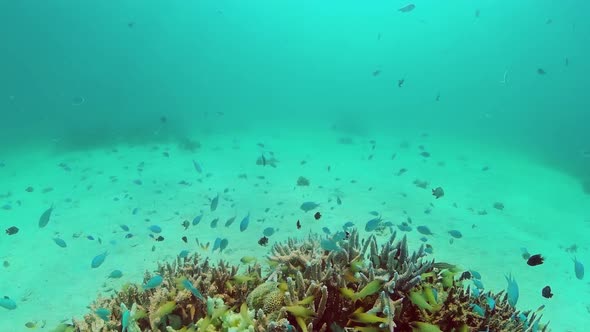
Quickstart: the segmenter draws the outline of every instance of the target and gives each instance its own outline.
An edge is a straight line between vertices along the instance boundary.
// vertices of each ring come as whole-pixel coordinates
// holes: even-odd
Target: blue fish
[[[332,238],[332,242],[333,241],[337,242],[342,240],[346,238],[346,234],[345,232],[339,231],[340,232],[336,232]]]
[[[427,226],[418,226],[417,229],[418,232],[424,235],[433,235],[433,234]]]
[[[213,252],[218,249],[220,248],[221,242],[222,239],[218,237],[217,237],[214,242],[213,249],[212,247],[212,252]]]
[[[66,248],[67,246],[66,242],[63,239],[59,238],[53,238],[53,240],[59,247]]]
[[[87,239],[93,241],[91,240],[95,240],[95,238],[93,236],[89,235],[88,234]]]
[[[573,259],[574,263],[574,267],[575,273],[577,279],[582,280],[584,276],[584,268],[583,264],[574,257]]]
[[[263,235],[269,237],[273,235],[275,231],[276,230],[272,227],[268,227],[263,230]]]
[[[5,297],[0,298],[0,307],[2,307],[9,310],[13,310],[16,309],[17,306],[15,301],[11,299],[7,296],[3,296]]]
[[[217,196],[212,199],[210,205],[210,209],[211,211],[215,211],[218,205],[219,199],[219,194],[217,194]]]
[[[460,231],[456,230],[451,230],[447,232],[454,238],[462,238],[462,233]]]
[[[371,211],[368,213],[374,216],[379,216],[379,212],[375,211]]]
[[[121,229],[126,232],[130,231],[129,230],[129,227],[126,225],[120,225]]]
[[[397,226],[399,230],[404,232],[408,232],[412,231],[412,227],[405,223],[404,223],[397,225]]]
[[[494,299],[490,296],[486,296],[486,298],[487,304],[491,312],[492,311],[495,309],[495,304],[496,304]]]
[[[219,220],[219,218],[216,218],[212,220],[210,224],[211,229],[212,228],[216,228]]]
[[[481,279],[482,277],[480,273],[476,271],[472,270],[469,270],[470,274],[474,277],[473,278],[477,279]]]
[[[199,224],[203,216],[203,214],[197,216],[193,219],[192,224],[194,226]]]
[[[382,220],[381,218],[375,218],[370,220],[366,223],[365,230],[365,231],[369,232],[373,231],[379,227]]]
[[[122,277],[123,275],[122,271],[118,270],[114,270],[109,274],[108,278],[113,279],[117,279]]]
[[[230,218],[226,221],[225,226],[226,227],[228,227],[233,224],[233,223],[236,219],[236,216],[234,216]]]
[[[149,228],[150,231],[157,234],[160,233],[161,233],[162,230],[160,226],[156,225],[151,225]]]
[[[49,223],[53,209],[53,206],[49,208],[44,212],[43,213],[39,219],[39,220],[38,224],[39,228],[43,228]]]
[[[475,288],[471,288],[471,295],[476,298],[479,297],[481,292],[480,291],[477,287],[473,287]]]
[[[219,247],[220,252],[221,252],[225,249],[226,249],[229,243],[230,242],[226,239],[222,239]]]
[[[319,208],[319,204],[318,204],[314,202],[304,202],[300,207],[300,209],[304,211],[304,212],[308,212],[317,208],[318,206]]]
[[[105,252],[96,256],[92,259],[91,266],[93,268],[97,268],[101,266],[105,260],[105,259],[108,254],[109,253],[105,251]]]
[[[512,276],[513,275],[509,275],[505,277],[508,283],[507,290],[508,301],[511,306],[514,307],[516,306],[519,296],[519,289],[517,284],[515,280]]]
[[[321,248],[327,251],[331,251],[340,250],[340,248],[337,243],[333,240],[327,239],[322,239],[320,242],[320,244]]]
[[[196,297],[200,300],[203,301],[205,301],[205,299],[198,289],[188,280],[189,279],[184,278],[183,279],[181,282],[181,286],[186,289],[188,290]]]
[[[202,173],[202,169],[200,165],[197,161],[193,160],[193,164],[196,171],[200,174]]]
[[[322,230],[325,234],[330,235],[331,233],[332,232],[328,229],[330,228],[324,227],[323,226]]]
[[[347,222],[343,225],[343,229],[346,230],[349,228],[353,227],[354,225],[354,223],[350,221],[348,222]]]
[[[189,252],[188,250],[183,250],[179,253],[179,257],[182,258],[186,258],[188,256]]]
[[[472,281],[477,288],[481,290],[485,289],[484,288],[483,283],[482,284],[481,280],[477,279],[472,279]]]
[[[249,212],[248,215],[242,219],[241,223],[240,224],[240,231],[242,232],[246,230],[249,224],[250,216]]]
[[[475,313],[483,317],[485,317],[485,310],[480,306],[476,304],[471,304],[472,308]]]
[[[121,308],[122,316],[121,321],[122,319],[122,332],[127,332],[127,328],[128,329],[131,317],[130,311],[128,309],[123,302],[122,304],[121,302]]]
[[[95,310],[95,314],[100,318],[107,322],[110,320],[110,316],[111,314],[110,310],[109,310],[105,308],[97,308],[99,309]]]
[[[160,275],[156,275],[150,279],[141,287],[145,290],[153,289],[161,285],[163,281],[163,277]]]

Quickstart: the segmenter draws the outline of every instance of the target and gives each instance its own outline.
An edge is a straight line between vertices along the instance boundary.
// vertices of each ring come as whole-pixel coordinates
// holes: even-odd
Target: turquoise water
[[[396,224],[403,222],[405,212],[434,230],[435,257],[478,269],[487,278],[486,286],[497,291],[506,288],[504,274],[512,273],[521,284],[521,306],[534,309],[542,305],[554,331],[582,331],[582,323],[589,320],[588,282],[574,276],[573,255],[590,267],[588,236],[590,228],[590,104],[586,90],[590,83],[588,3],[581,1],[415,1],[415,9],[406,13],[398,11],[406,1],[377,1],[366,3],[347,1],[128,1],[111,2],[9,1],[0,2],[0,28],[3,46],[0,55],[0,228],[19,227],[17,235],[0,234],[0,277],[0,294],[16,301],[16,310],[0,309],[0,331],[26,331],[25,322],[46,320],[46,331],[62,320],[82,316],[98,293],[128,281],[139,282],[144,271],[184,250],[201,250],[179,240],[184,231],[180,224],[209,209],[209,200],[221,193],[220,208],[188,233],[210,243],[222,233],[229,238],[228,252],[212,257],[238,260],[248,251],[264,257],[266,251],[255,242],[269,225],[281,229],[270,238],[274,241],[301,235],[293,224],[298,219],[307,220],[305,232],[321,232],[322,227],[334,228],[351,219],[363,228],[370,210],[379,210]],[[324,205],[322,224],[301,213],[300,203],[311,200]],[[520,247],[547,257],[545,264],[531,269],[520,257]],[[212,217],[223,221],[237,214],[234,230],[209,227]],[[153,221],[163,228],[164,242],[154,242],[146,228]],[[257,158],[273,153],[278,161],[276,168],[256,165]],[[55,207],[51,222],[44,228],[37,227],[40,215],[51,206]],[[109,251],[102,270],[89,268],[93,256]],[[250,212],[253,222],[247,232],[238,232],[240,218]],[[445,198],[433,201],[429,186],[446,188]],[[460,229],[465,236],[450,245],[447,230]],[[126,242],[119,225],[129,225],[136,236]],[[122,280],[105,279],[115,267],[124,271]],[[555,296],[549,300],[540,296],[543,286],[552,286]],[[299,175],[310,179],[310,187],[296,186]],[[60,248],[52,241],[56,236],[67,241],[67,248]],[[429,182],[427,190],[415,186],[415,179]],[[203,174],[195,172],[192,159],[202,164]],[[408,234],[418,248],[420,233]],[[496,201],[506,205],[503,211],[492,208]],[[408,170],[404,176],[396,176],[402,167]],[[576,244],[577,252],[564,250]],[[341,207],[333,201],[342,196]]]

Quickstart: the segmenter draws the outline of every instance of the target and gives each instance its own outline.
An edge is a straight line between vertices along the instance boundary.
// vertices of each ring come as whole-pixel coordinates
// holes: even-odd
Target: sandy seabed
[[[498,292],[506,287],[505,275],[513,274],[520,288],[519,309],[534,309],[545,304],[545,321],[550,320],[552,331],[582,331],[590,320],[589,277],[579,280],[575,278],[573,256],[589,267],[590,196],[584,195],[575,179],[516,154],[439,137],[389,137],[354,138],[343,145],[335,133],[301,135],[287,134],[233,138],[225,136],[207,137],[196,151],[189,151],[172,142],[146,145],[120,145],[76,152],[44,149],[12,152],[0,158],[4,165],[0,170],[0,261],[0,296],[7,296],[16,302],[17,308],[11,311],[0,307],[0,331],[31,331],[24,324],[32,321],[50,332],[59,322],[86,314],[89,303],[100,293],[105,294],[127,282],[141,282],[145,270],[154,269],[158,261],[173,259],[182,250],[196,251],[215,260],[224,259],[237,264],[242,256],[253,255],[263,258],[269,248],[256,243],[266,227],[276,228],[269,243],[314,233],[322,234],[324,226],[333,233],[348,221],[354,222],[363,235],[371,210],[397,225],[411,218],[413,230],[407,234],[411,248],[417,249],[422,243],[415,226],[425,225],[435,234],[427,237],[437,260],[454,263],[482,274],[484,287]],[[223,253],[204,251],[196,242],[212,244],[217,237],[227,238],[230,244]],[[521,256],[523,246],[532,254],[540,253],[547,258],[544,264],[531,268]],[[308,200],[320,203],[321,220],[315,220],[312,212],[304,213],[299,206]],[[54,209],[47,227],[38,228],[39,216],[52,205]],[[274,156],[278,167],[256,165],[256,161],[263,153],[268,161]],[[105,262],[98,268],[91,268],[92,257],[108,252]],[[163,241],[155,241],[150,230],[151,225],[161,226]],[[203,220],[185,230],[182,222],[202,214]],[[251,216],[249,227],[242,233],[239,228],[240,220],[249,212]],[[445,196],[436,200],[431,194],[431,187],[444,187]],[[541,288],[551,285],[554,295],[551,299],[541,297]],[[116,268],[124,272],[121,279],[106,278]],[[210,202],[219,193],[219,208],[210,212]],[[310,180],[310,186],[296,186],[300,175]],[[451,240],[448,230],[460,230],[462,238]],[[9,236],[3,232],[11,226],[19,227],[19,233]],[[428,181],[426,189],[415,186],[415,180]],[[58,247],[53,238],[62,238],[68,247]],[[201,165],[203,171],[200,175],[193,165],[193,159]],[[237,219],[229,228],[223,225],[234,215]],[[504,205],[503,211],[493,207],[496,201]],[[212,228],[210,222],[219,217],[218,227]],[[301,230],[296,229],[297,219],[301,221]],[[398,176],[402,167],[408,171]]]

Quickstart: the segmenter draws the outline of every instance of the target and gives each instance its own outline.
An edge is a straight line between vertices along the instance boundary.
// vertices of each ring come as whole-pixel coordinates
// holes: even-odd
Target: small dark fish
[[[421,156],[425,158],[427,158],[431,156],[432,155],[428,152],[424,151],[420,153],[420,157]]]
[[[401,88],[403,85],[405,81],[405,79],[403,78],[401,79],[399,79],[398,82],[398,88]]]
[[[180,239],[185,243],[189,242],[188,241],[187,237],[185,236],[184,236]]]
[[[120,228],[124,231],[127,232],[129,231],[129,227],[126,225],[122,224],[121,226],[120,224]]]
[[[435,196],[436,199],[438,199],[444,196],[444,191],[442,187],[438,187],[434,189],[432,189],[432,195]]]
[[[129,233],[125,235],[125,238],[128,239],[133,237],[133,234]]]
[[[25,191],[30,193],[34,191],[34,188],[30,186],[26,188]]]
[[[376,70],[373,72],[373,76],[375,76],[375,77],[379,75],[381,72],[381,70]]]
[[[156,237],[155,240],[155,241],[160,242],[164,240],[164,237],[160,235],[161,236]]]
[[[267,245],[269,240],[268,237],[264,236],[258,240],[258,244],[262,246],[266,246]]]
[[[496,209],[502,211],[504,208],[504,204],[500,202],[495,202],[493,206]]]
[[[132,211],[132,215],[136,215],[139,210],[139,208],[134,208]]]
[[[407,169],[403,168],[401,168],[397,173],[397,174],[395,175],[400,176],[407,172]]]
[[[19,228],[15,226],[12,226],[6,229],[6,234],[9,235],[13,235],[18,233],[19,232]]]
[[[341,198],[338,196],[337,199],[337,204],[340,205],[342,204]]]
[[[534,254],[536,255],[532,255],[528,258],[527,263],[530,266],[535,266],[543,264],[544,260],[544,258],[540,255],[542,254]]]
[[[297,229],[301,229],[301,224],[299,220],[298,219],[296,225]]]
[[[182,227],[183,226],[186,231],[190,225],[190,222],[188,220],[184,220],[182,223]]]
[[[544,69],[540,68],[537,69],[537,74],[541,75],[545,75],[546,73],[546,71]]]
[[[39,219],[39,220],[38,224],[39,228],[43,228],[47,225],[50,220],[53,209],[53,206],[52,206],[43,213]]]
[[[553,296],[550,286],[545,286],[542,290],[542,296],[545,298],[552,298]]]
[[[405,6],[398,9],[399,12],[405,13],[410,12],[415,9],[415,5],[413,4],[409,4]]]
[[[217,194],[217,196],[212,199],[210,205],[210,209],[211,211],[215,211],[218,205],[219,199],[219,194]]]
[[[440,101],[440,93],[437,93],[436,98],[435,96],[435,101],[438,102]]]
[[[321,218],[321,214],[320,212],[316,212],[314,215],[314,217],[317,221],[318,220]]]

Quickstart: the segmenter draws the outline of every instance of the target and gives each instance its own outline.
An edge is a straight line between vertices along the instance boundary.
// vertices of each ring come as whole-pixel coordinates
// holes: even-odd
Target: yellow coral
[[[278,288],[279,284],[275,282],[268,282],[260,285],[256,288],[248,295],[247,300],[248,307],[252,308],[256,310],[261,309],[267,314],[280,310],[284,304],[284,293]]]

